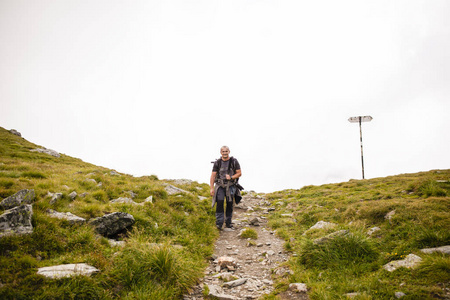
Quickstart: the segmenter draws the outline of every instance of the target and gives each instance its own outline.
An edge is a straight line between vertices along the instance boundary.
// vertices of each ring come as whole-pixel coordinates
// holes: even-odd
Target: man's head
[[[230,151],[228,146],[222,146],[220,150],[221,155],[223,160],[225,161],[229,159],[229,157]]]

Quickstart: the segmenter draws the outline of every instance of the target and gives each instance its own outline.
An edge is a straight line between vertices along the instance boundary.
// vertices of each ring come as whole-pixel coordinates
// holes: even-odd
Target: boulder
[[[99,272],[99,270],[92,266],[88,265],[84,263],[78,264],[68,264],[39,268],[37,274],[42,275],[49,278],[56,279],[78,275],[90,276],[92,273]]]
[[[72,201],[76,199],[74,198],[76,198],[78,194],[74,191],[70,193],[69,196]]]
[[[222,288],[216,285],[211,285],[207,284],[208,288],[209,291],[208,296],[214,298],[212,299],[225,300],[236,300],[237,298],[233,296],[224,294]]]
[[[21,133],[14,129],[12,129],[9,131],[12,135],[13,134],[17,136],[21,137]]]
[[[117,234],[131,226],[136,222],[133,216],[127,213],[123,212],[112,213],[101,217],[90,220],[88,223],[95,227],[95,230],[100,234],[104,236],[111,236]]]
[[[57,151],[49,149],[44,148],[41,148],[37,149],[33,149],[29,151],[34,152],[35,152],[47,154],[58,158],[60,157],[60,155]]]
[[[229,288],[233,288],[244,284],[247,282],[248,278],[241,278],[236,280],[223,283],[223,286],[225,286]]]
[[[168,195],[172,195],[180,193],[190,193],[182,189],[176,187],[172,185],[167,184],[165,188],[165,189],[168,194]]]
[[[392,261],[382,267],[389,272],[391,272],[401,267],[409,268],[413,268],[419,264],[422,260],[419,256],[412,254],[410,254],[403,260]]]
[[[31,221],[33,212],[31,205],[22,205],[17,207],[7,210],[0,216],[0,237],[11,235],[28,234],[33,232],[33,229]]]
[[[46,212],[48,212],[49,216],[55,218],[68,220],[69,224],[80,224],[86,222],[86,219],[79,217],[69,212],[64,213],[55,211],[51,209],[50,209]]]
[[[23,204],[31,204],[35,198],[35,191],[32,189],[24,189],[22,190],[21,190],[15,194],[6,198],[1,202],[0,203],[0,208],[3,209],[10,209],[19,206]]]

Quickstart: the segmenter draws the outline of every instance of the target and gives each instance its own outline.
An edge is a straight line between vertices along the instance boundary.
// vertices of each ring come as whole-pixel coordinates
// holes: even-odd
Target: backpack
[[[230,163],[228,165],[228,174],[230,170],[233,170],[234,174],[236,172],[235,165],[236,160],[235,158],[231,156],[230,159]],[[236,180],[235,178],[235,183],[236,187],[240,190],[241,190],[245,189],[238,183],[239,179],[238,177]],[[219,166],[218,164],[219,170],[220,170],[222,163],[222,158],[220,158],[216,160],[216,162],[219,161]]]

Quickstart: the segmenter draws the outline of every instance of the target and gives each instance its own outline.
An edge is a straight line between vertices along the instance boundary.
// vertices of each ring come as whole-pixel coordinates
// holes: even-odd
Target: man
[[[226,228],[232,228],[233,198],[237,189],[236,184],[236,180],[242,175],[240,165],[236,158],[230,157],[230,151],[227,146],[223,146],[220,151],[221,155],[221,158],[217,160],[214,164],[210,180],[210,193],[213,198],[212,207],[216,202],[216,227],[221,231],[225,217]],[[226,201],[226,212],[224,215],[224,205]]]

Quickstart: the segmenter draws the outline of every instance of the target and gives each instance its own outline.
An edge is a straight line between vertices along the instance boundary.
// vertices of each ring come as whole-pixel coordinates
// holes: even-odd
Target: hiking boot
[[[226,224],[226,227],[231,229],[235,229],[234,228],[232,224]]]
[[[216,228],[221,231],[222,230],[222,226],[218,225],[216,225]]]

